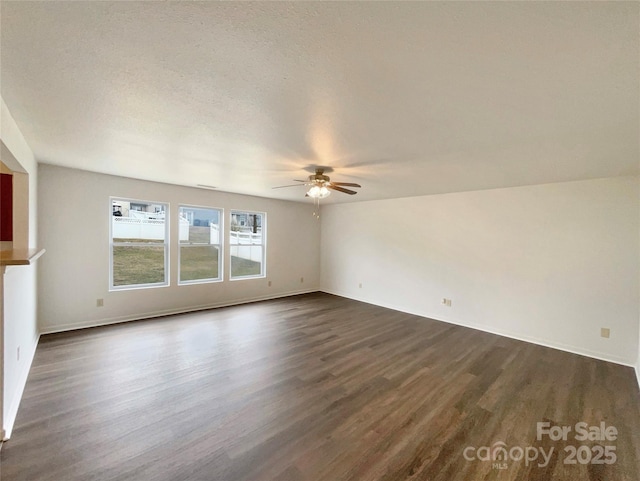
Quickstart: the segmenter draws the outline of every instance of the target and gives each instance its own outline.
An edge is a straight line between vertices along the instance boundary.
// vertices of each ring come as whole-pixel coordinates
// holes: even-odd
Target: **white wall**
[[[640,290],[638,233],[640,228],[638,199],[640,185],[637,177],[626,177],[336,205],[323,207],[321,241],[321,290],[388,307],[633,366],[638,356]],[[611,328],[611,339],[600,338],[600,327]],[[453,299],[451,308],[441,305],[441,298]]]
[[[2,426],[8,438],[11,432],[38,341],[38,334],[36,314],[37,294],[37,265],[7,267],[3,280],[2,293],[4,308],[2,323],[4,337],[0,342],[3,346],[2,367],[3,372],[2,393]],[[28,189],[18,189],[29,193],[17,201],[17,213],[14,205],[14,223],[29,218],[26,226],[14,225],[14,247],[37,247],[37,164],[31,151],[4,102],[0,101],[1,106],[0,137],[2,141],[2,161],[13,170],[20,172],[17,177],[28,184]],[[20,347],[20,359],[16,354]],[[16,186],[16,179],[14,175],[14,190]]]
[[[39,169],[39,224],[41,245],[48,250],[40,261],[39,314],[41,332],[51,332],[190,310],[319,290],[320,224],[313,217],[310,205],[123,178],[40,164]],[[109,224],[111,220],[110,196],[170,203],[171,239],[177,238],[178,207],[179,203],[224,208],[225,232],[228,232],[230,209],[262,211],[267,212],[267,278],[230,281],[219,283],[177,286],[177,245],[172,241],[170,251],[170,287],[109,292]],[[225,250],[224,275],[228,280],[228,242]],[[73,213],[79,212],[89,213],[80,221]],[[104,307],[96,307],[97,298],[104,298]]]

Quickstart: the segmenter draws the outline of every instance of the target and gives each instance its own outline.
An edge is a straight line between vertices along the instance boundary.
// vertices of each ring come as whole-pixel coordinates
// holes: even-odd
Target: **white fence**
[[[189,237],[190,230],[189,232],[190,225],[188,220],[180,217],[179,222],[179,241],[188,241],[190,236]]]
[[[230,245],[262,245],[262,233],[260,228],[258,233],[233,231],[230,232]],[[212,225],[210,227],[210,244],[219,244],[220,234],[218,225]]]
[[[219,245],[220,243],[220,237],[219,226],[215,224],[210,224],[210,243],[213,244]]]
[[[247,245],[231,245],[230,250],[231,256],[242,258],[257,262],[262,262],[263,258],[263,247],[260,245],[255,246]]]
[[[230,232],[230,248],[231,256],[239,257],[245,259],[257,262],[262,262],[263,258],[263,242],[261,228],[258,233],[233,231]],[[220,236],[219,225],[210,225],[210,242],[213,244],[219,244]]]
[[[124,217],[112,216],[112,234],[114,239],[134,239],[165,240],[165,219],[154,219],[130,217]],[[179,241],[189,241],[189,222],[185,219],[180,218],[179,229]]]
[[[262,232],[255,233],[249,232],[233,232],[233,230],[230,234],[230,245],[262,245]]]
[[[112,231],[114,239],[132,239],[165,240],[165,219],[156,219],[112,216]],[[230,232],[230,245],[231,255],[257,262],[263,262],[263,245],[262,230],[256,233],[250,232],[240,232],[234,231]],[[190,225],[188,219],[180,218],[179,225],[179,241],[189,241],[189,231]],[[221,235],[218,225],[210,225],[210,244],[220,245]]]

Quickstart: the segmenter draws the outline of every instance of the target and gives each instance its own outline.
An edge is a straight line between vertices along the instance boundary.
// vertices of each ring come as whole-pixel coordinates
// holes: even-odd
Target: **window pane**
[[[253,276],[262,275],[262,246],[231,246],[231,277]]]
[[[187,246],[181,246],[180,259],[180,281],[187,281],[219,278],[218,249],[216,246],[208,245],[189,245]]]
[[[136,203],[123,200],[112,200],[112,233],[114,242],[133,242],[156,243],[164,243],[166,234],[165,222],[166,218],[166,207],[164,204],[146,203]]]
[[[113,246],[113,286],[121,286],[142,284],[165,283],[165,250],[164,246]]]
[[[233,211],[231,214],[231,222],[229,239],[230,245],[230,266],[231,278],[255,276],[263,276],[265,271],[264,266],[265,251],[264,238],[265,233],[264,226],[265,214],[248,212]]]
[[[111,245],[112,263],[111,267],[112,283],[111,288],[121,288],[154,285],[168,285],[168,226],[167,222],[168,204],[150,201],[112,198],[110,222],[111,226]]]
[[[179,278],[180,282],[207,281],[220,279],[220,223],[221,213],[220,209],[214,209],[191,206],[180,206],[179,213],[179,239],[180,249]]]

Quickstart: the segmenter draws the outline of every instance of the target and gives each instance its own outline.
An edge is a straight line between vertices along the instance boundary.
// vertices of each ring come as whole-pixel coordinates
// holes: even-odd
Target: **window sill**
[[[261,279],[266,278],[266,275],[252,275],[248,276],[243,276],[233,277],[229,278],[229,281],[238,281],[254,279]]]

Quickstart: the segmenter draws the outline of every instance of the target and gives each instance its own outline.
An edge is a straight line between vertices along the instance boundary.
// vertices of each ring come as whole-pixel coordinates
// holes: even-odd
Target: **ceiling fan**
[[[324,175],[325,168],[315,168],[315,174],[310,175],[307,180],[303,180],[293,179],[300,184],[296,184],[273,187],[274,189],[291,187],[303,185],[310,187],[305,196],[317,199],[321,199],[329,196],[332,190],[352,195],[354,195],[358,192],[344,188],[349,187],[360,188],[361,186],[355,183],[335,182],[331,181],[329,176]]]

